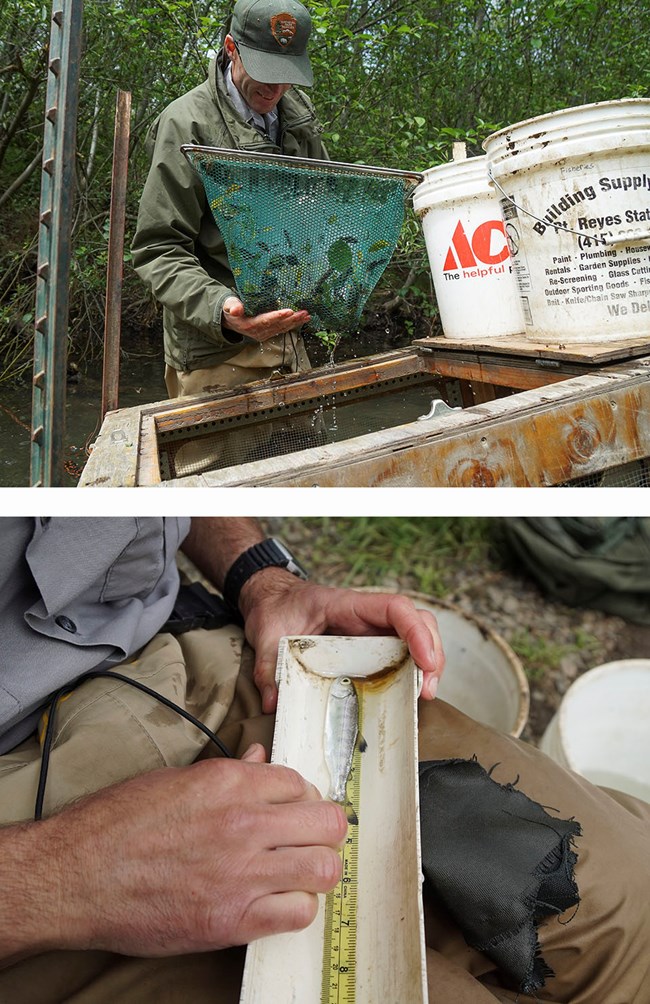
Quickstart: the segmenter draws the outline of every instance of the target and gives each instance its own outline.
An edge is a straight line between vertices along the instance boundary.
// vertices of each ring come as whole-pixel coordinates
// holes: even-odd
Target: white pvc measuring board
[[[417,756],[417,719],[418,673],[403,642],[395,638],[299,637],[281,640],[277,671],[279,694],[272,761],[296,768],[324,794],[330,784],[323,746],[327,700],[334,677],[351,676],[359,697],[365,750],[361,755],[359,802],[355,982],[352,996],[341,997],[341,1004],[428,1004],[422,899]],[[319,914],[305,931],[270,936],[252,943],[248,948],[240,1004],[322,1004],[326,896],[319,896]]]

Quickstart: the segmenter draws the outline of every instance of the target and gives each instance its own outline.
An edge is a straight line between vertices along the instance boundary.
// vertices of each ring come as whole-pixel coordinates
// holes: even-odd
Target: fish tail
[[[340,806],[345,812],[348,823],[352,825],[358,825],[359,822],[357,814],[351,802],[344,796],[340,798],[336,798],[329,794],[330,799]]]
[[[358,825],[359,821],[358,817],[353,806],[350,802],[346,802],[344,806],[343,805],[349,825]]]

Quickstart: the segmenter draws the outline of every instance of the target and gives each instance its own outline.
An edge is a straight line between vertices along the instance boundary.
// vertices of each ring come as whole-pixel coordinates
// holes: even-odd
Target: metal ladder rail
[[[70,252],[75,160],[83,0],[53,0],[46,97],[39,225],[35,322],[30,481],[32,486],[43,487],[61,485],[63,476],[63,453],[65,418]]]

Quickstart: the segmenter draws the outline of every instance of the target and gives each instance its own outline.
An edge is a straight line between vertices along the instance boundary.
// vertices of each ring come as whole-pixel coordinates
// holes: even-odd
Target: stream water
[[[74,487],[87,458],[87,444],[92,443],[99,432],[102,389],[102,365],[101,360],[83,373],[78,383],[68,383],[66,397],[65,438],[64,459],[66,470],[62,483],[66,487]],[[0,487],[27,487],[30,482],[31,384],[27,382],[19,387],[0,387]],[[120,367],[119,406],[126,407],[162,400],[167,397],[163,376],[163,364],[158,354],[149,356],[130,355],[122,359]]]
[[[64,463],[63,487],[75,487],[87,459],[89,444],[93,443],[99,433],[102,387],[102,359],[86,368],[77,382],[67,384],[66,400]],[[18,387],[0,386],[0,487],[27,487],[30,483],[31,384],[27,381]],[[164,382],[162,355],[148,342],[144,342],[143,351],[129,351],[123,354],[120,364],[119,407],[124,408],[167,399],[167,393]],[[326,402],[329,441],[357,435],[376,427],[378,403],[370,401],[365,405],[358,405],[351,413],[352,426],[345,424],[337,431],[337,410]],[[431,396],[420,391],[407,395],[403,401],[396,400],[393,407],[398,409],[390,425],[413,420],[420,414],[428,412]],[[340,343],[335,352],[336,362],[387,348],[371,342],[367,345],[357,339]],[[308,346],[313,365],[320,366],[333,361],[332,354],[322,346]]]

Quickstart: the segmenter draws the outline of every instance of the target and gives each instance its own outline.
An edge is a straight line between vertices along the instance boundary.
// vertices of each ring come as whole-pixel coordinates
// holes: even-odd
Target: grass
[[[300,546],[299,552],[315,577],[344,586],[390,586],[421,591],[434,596],[442,596],[447,590],[447,585],[459,565],[465,566],[487,558],[494,539],[494,521],[488,518],[460,517],[439,517],[425,518],[393,517],[313,518],[309,517],[298,520],[287,518],[282,520],[278,531],[289,545]]]
[[[562,659],[575,653],[586,651],[595,653],[599,651],[600,643],[596,637],[582,630],[576,631],[574,644],[558,644],[534,633],[527,629],[514,632],[507,641],[520,659],[524,667],[526,675],[532,683],[541,680],[550,670],[558,667]]]

